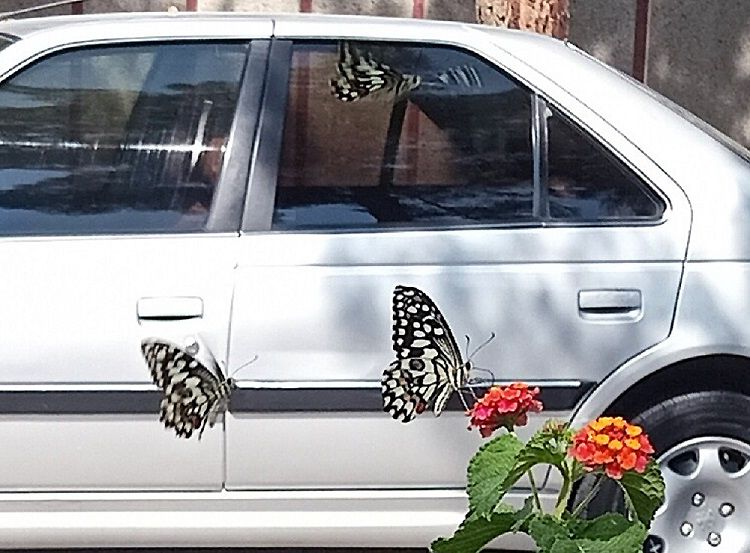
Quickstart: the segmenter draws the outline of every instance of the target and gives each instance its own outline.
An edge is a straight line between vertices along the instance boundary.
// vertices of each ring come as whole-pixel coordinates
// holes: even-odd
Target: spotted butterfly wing
[[[330,81],[332,95],[342,102],[351,102],[359,100],[375,93],[384,94],[391,94],[395,100],[401,99],[411,90],[419,86],[421,80],[419,76],[400,73],[386,64],[373,59],[371,54],[360,54],[355,47],[343,40],[339,45],[339,61],[336,66],[337,76]]]
[[[196,430],[200,439],[206,426],[213,427],[219,414],[226,410],[230,395],[235,386],[233,379],[226,379],[218,365],[214,364],[214,373],[192,355],[176,345],[157,339],[144,339],[141,344],[141,350],[154,382],[164,393],[160,404],[160,419],[167,428],[173,428],[178,437],[190,438]]]
[[[414,287],[396,286],[393,296],[393,346],[397,359],[384,371],[381,386],[384,403],[384,410],[397,420],[408,422],[432,405],[436,417],[441,414],[451,394],[465,385],[471,363],[464,362],[450,328],[441,312],[427,294]]]

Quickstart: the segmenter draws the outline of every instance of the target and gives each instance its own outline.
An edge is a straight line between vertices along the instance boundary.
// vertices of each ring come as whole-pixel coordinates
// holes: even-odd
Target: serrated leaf
[[[568,522],[567,526],[572,537],[578,539],[609,539],[621,534],[630,528],[632,523],[625,518],[622,514],[616,513],[608,513],[590,520],[572,519]]]
[[[554,544],[561,540],[568,539],[570,534],[562,521],[549,515],[542,515],[534,518],[528,523],[528,533],[534,540],[539,549],[539,553],[549,553]]]
[[[622,532],[607,539],[584,539],[564,538],[557,540],[547,553],[641,553],[647,534],[646,527],[639,523],[630,523],[630,526]]]
[[[654,514],[664,501],[664,492],[665,488],[664,481],[657,463],[652,460],[648,465],[644,473],[640,474],[633,471],[626,472],[618,482],[630,500],[637,518],[644,526],[648,527],[653,519]]]
[[[440,538],[431,543],[431,550],[437,553],[473,553],[479,551],[496,537],[510,531],[516,521],[516,516],[520,511],[493,514],[488,518],[482,517],[464,520],[451,538]]]
[[[506,482],[509,472],[516,462],[516,458],[523,445],[514,434],[504,434],[488,442],[481,447],[470,461],[468,469],[468,484],[467,488],[470,506],[470,511],[473,518],[480,517],[489,517],[500,503],[509,486]]]
[[[527,525],[535,515],[534,505],[534,501],[533,497],[527,497],[522,508],[516,512],[515,517],[516,520],[510,530],[514,532],[527,530]]]

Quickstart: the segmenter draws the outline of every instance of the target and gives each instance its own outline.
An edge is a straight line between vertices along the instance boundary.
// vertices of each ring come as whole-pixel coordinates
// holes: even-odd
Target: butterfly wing
[[[378,92],[392,92],[397,100],[420,84],[420,77],[413,75],[403,75],[386,64],[376,60],[369,54],[362,55],[348,41],[342,41],[339,45],[339,61],[337,65],[337,76],[330,81],[332,95],[342,102],[351,102],[356,101]]]
[[[174,428],[178,437],[188,438],[198,429],[200,439],[207,422],[213,427],[216,417],[213,412],[218,407],[225,409],[231,388],[227,385],[223,375],[217,365],[215,374],[193,356],[177,346],[157,339],[147,339],[142,342],[141,347],[142,353],[150,370],[153,381],[163,392],[160,408],[160,419],[167,428]]]
[[[408,422],[432,404],[436,416],[440,415],[453,391],[457,390],[465,384],[465,366],[454,337],[443,315],[429,296],[417,288],[398,286],[394,289],[393,302],[393,346],[397,359],[384,371],[381,387],[384,400],[384,409],[395,419]]]

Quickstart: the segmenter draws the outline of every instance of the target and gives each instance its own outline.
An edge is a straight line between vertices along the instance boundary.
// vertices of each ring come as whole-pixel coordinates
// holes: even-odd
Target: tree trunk
[[[475,0],[476,16],[479,23],[516,29],[528,30],[558,38],[567,38],[569,30],[569,0]]]

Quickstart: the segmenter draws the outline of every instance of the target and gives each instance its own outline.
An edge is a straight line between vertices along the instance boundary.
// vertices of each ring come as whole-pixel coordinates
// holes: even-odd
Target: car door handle
[[[605,318],[613,316],[619,318],[624,315],[631,318],[641,313],[642,305],[642,295],[640,290],[632,289],[595,289],[591,290],[580,290],[578,294],[578,306],[579,314],[585,318]]]
[[[187,297],[148,297],[139,299],[137,303],[137,315],[139,320],[163,320],[167,321],[200,318],[203,316],[203,300],[199,297]]]

